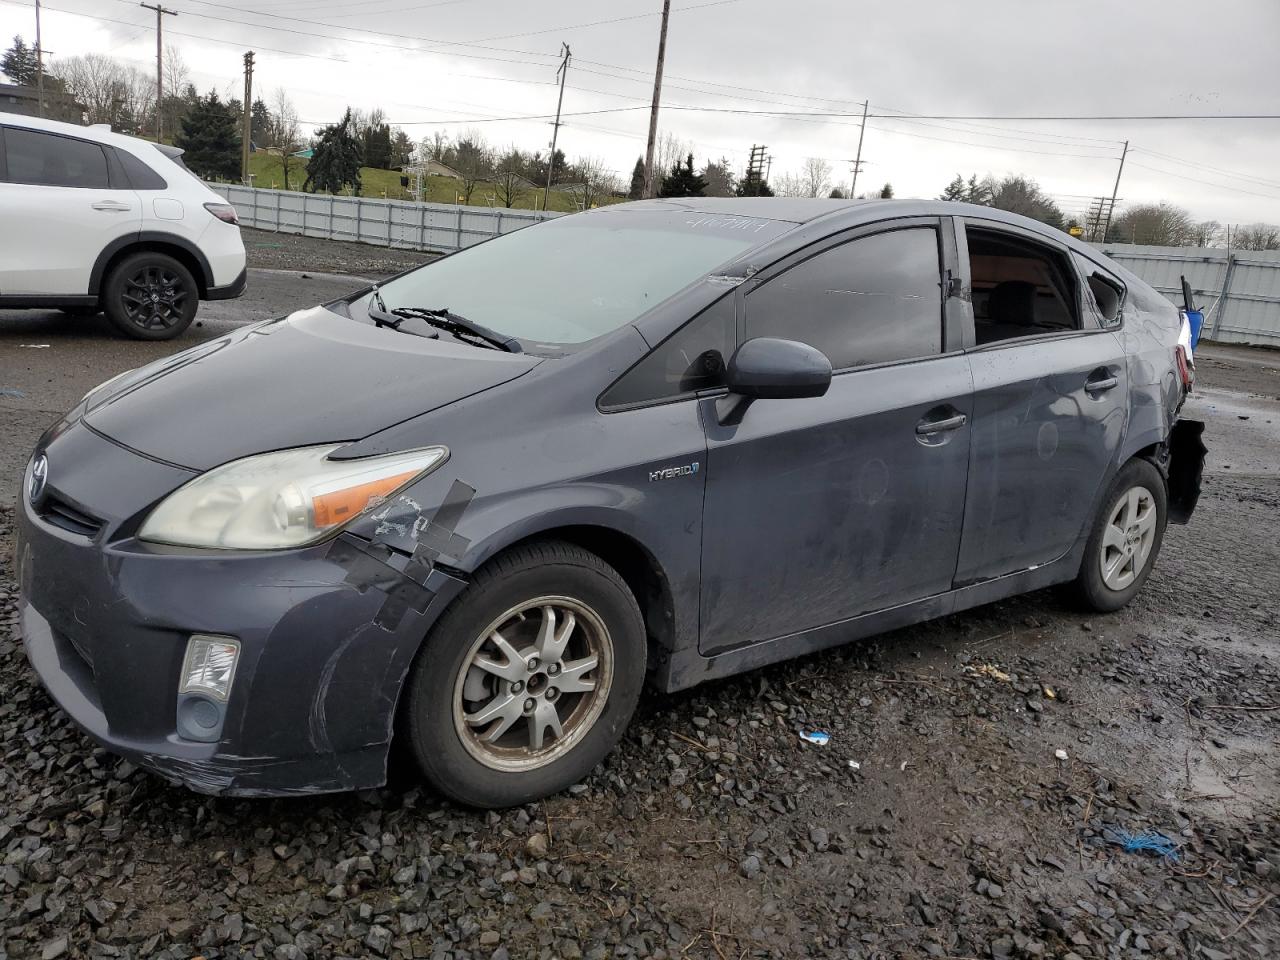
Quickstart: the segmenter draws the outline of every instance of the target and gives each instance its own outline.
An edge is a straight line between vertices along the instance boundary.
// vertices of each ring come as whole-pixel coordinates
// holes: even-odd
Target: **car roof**
[[[1064,232],[1041,221],[994,207],[963,202],[928,199],[878,199],[850,200],[819,198],[738,197],[722,198],[696,197],[638,201],[598,208],[593,213],[634,211],[692,213],[730,217],[748,217],[802,225],[821,220],[831,220],[833,229],[855,226],[863,222],[913,216],[968,217],[1020,227],[1062,244],[1097,262],[1108,262],[1099,251]]]
[[[24,115],[10,114],[0,114],[0,125],[23,128],[70,136],[116,146],[126,146],[136,152],[139,146],[150,143],[139,138],[114,132],[107,124],[99,124],[88,126]]]

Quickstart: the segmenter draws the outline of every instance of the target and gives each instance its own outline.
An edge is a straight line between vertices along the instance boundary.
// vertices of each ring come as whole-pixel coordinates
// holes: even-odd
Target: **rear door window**
[[[106,155],[101,146],[93,142],[15,127],[8,127],[4,137],[7,165],[7,178],[9,182],[34,185],[105,189],[109,187],[108,165]]]
[[[772,337],[802,341],[826,353],[835,370],[933,356],[942,352],[943,305],[938,231],[933,227],[910,227],[860,238],[823,251],[764,283],[746,297],[745,339]]]
[[[1008,233],[995,228],[966,226],[966,235],[969,253],[976,341],[979,346],[1028,337],[1080,330],[1080,323],[1077,281],[1064,252],[1014,233]]]

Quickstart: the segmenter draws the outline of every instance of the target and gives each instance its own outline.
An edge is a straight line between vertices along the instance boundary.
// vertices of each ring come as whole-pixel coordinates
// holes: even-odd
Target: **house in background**
[[[5,112],[29,116],[39,116],[39,95],[36,87],[14,84],[0,83],[0,112]],[[77,124],[83,124],[85,120],[86,108],[66,92],[49,90],[47,84],[44,99],[44,116],[48,119]]]

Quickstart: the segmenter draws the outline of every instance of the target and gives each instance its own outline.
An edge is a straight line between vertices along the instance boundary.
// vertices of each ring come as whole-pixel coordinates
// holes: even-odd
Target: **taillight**
[[[1189,356],[1188,349],[1179,343],[1174,350],[1179,374],[1185,390],[1189,392],[1192,388],[1194,381],[1194,366]]]
[[[210,202],[203,205],[205,209],[218,219],[229,224],[238,225],[238,217],[234,207],[227,203]]]

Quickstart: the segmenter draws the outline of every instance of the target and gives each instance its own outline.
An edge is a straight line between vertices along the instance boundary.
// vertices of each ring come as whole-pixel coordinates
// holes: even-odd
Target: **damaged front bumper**
[[[133,521],[107,519],[97,534],[65,529],[59,516],[43,513],[24,498],[17,512],[21,631],[27,656],[47,691],[74,721],[106,749],[200,793],[235,796],[280,796],[366,788],[384,784],[396,705],[404,677],[431,622],[464,584],[437,568],[420,584],[401,573],[411,558],[347,534],[305,549],[244,554],[159,547],[123,535]],[[182,738],[177,729],[177,694],[184,653],[192,633],[236,637],[241,653],[219,742],[206,744]],[[92,444],[100,467],[127,456],[143,476],[133,489],[147,489],[146,471],[171,469],[139,458],[104,439],[79,436],[77,443]],[[62,503],[85,504],[79,490],[55,489],[50,490]]]

